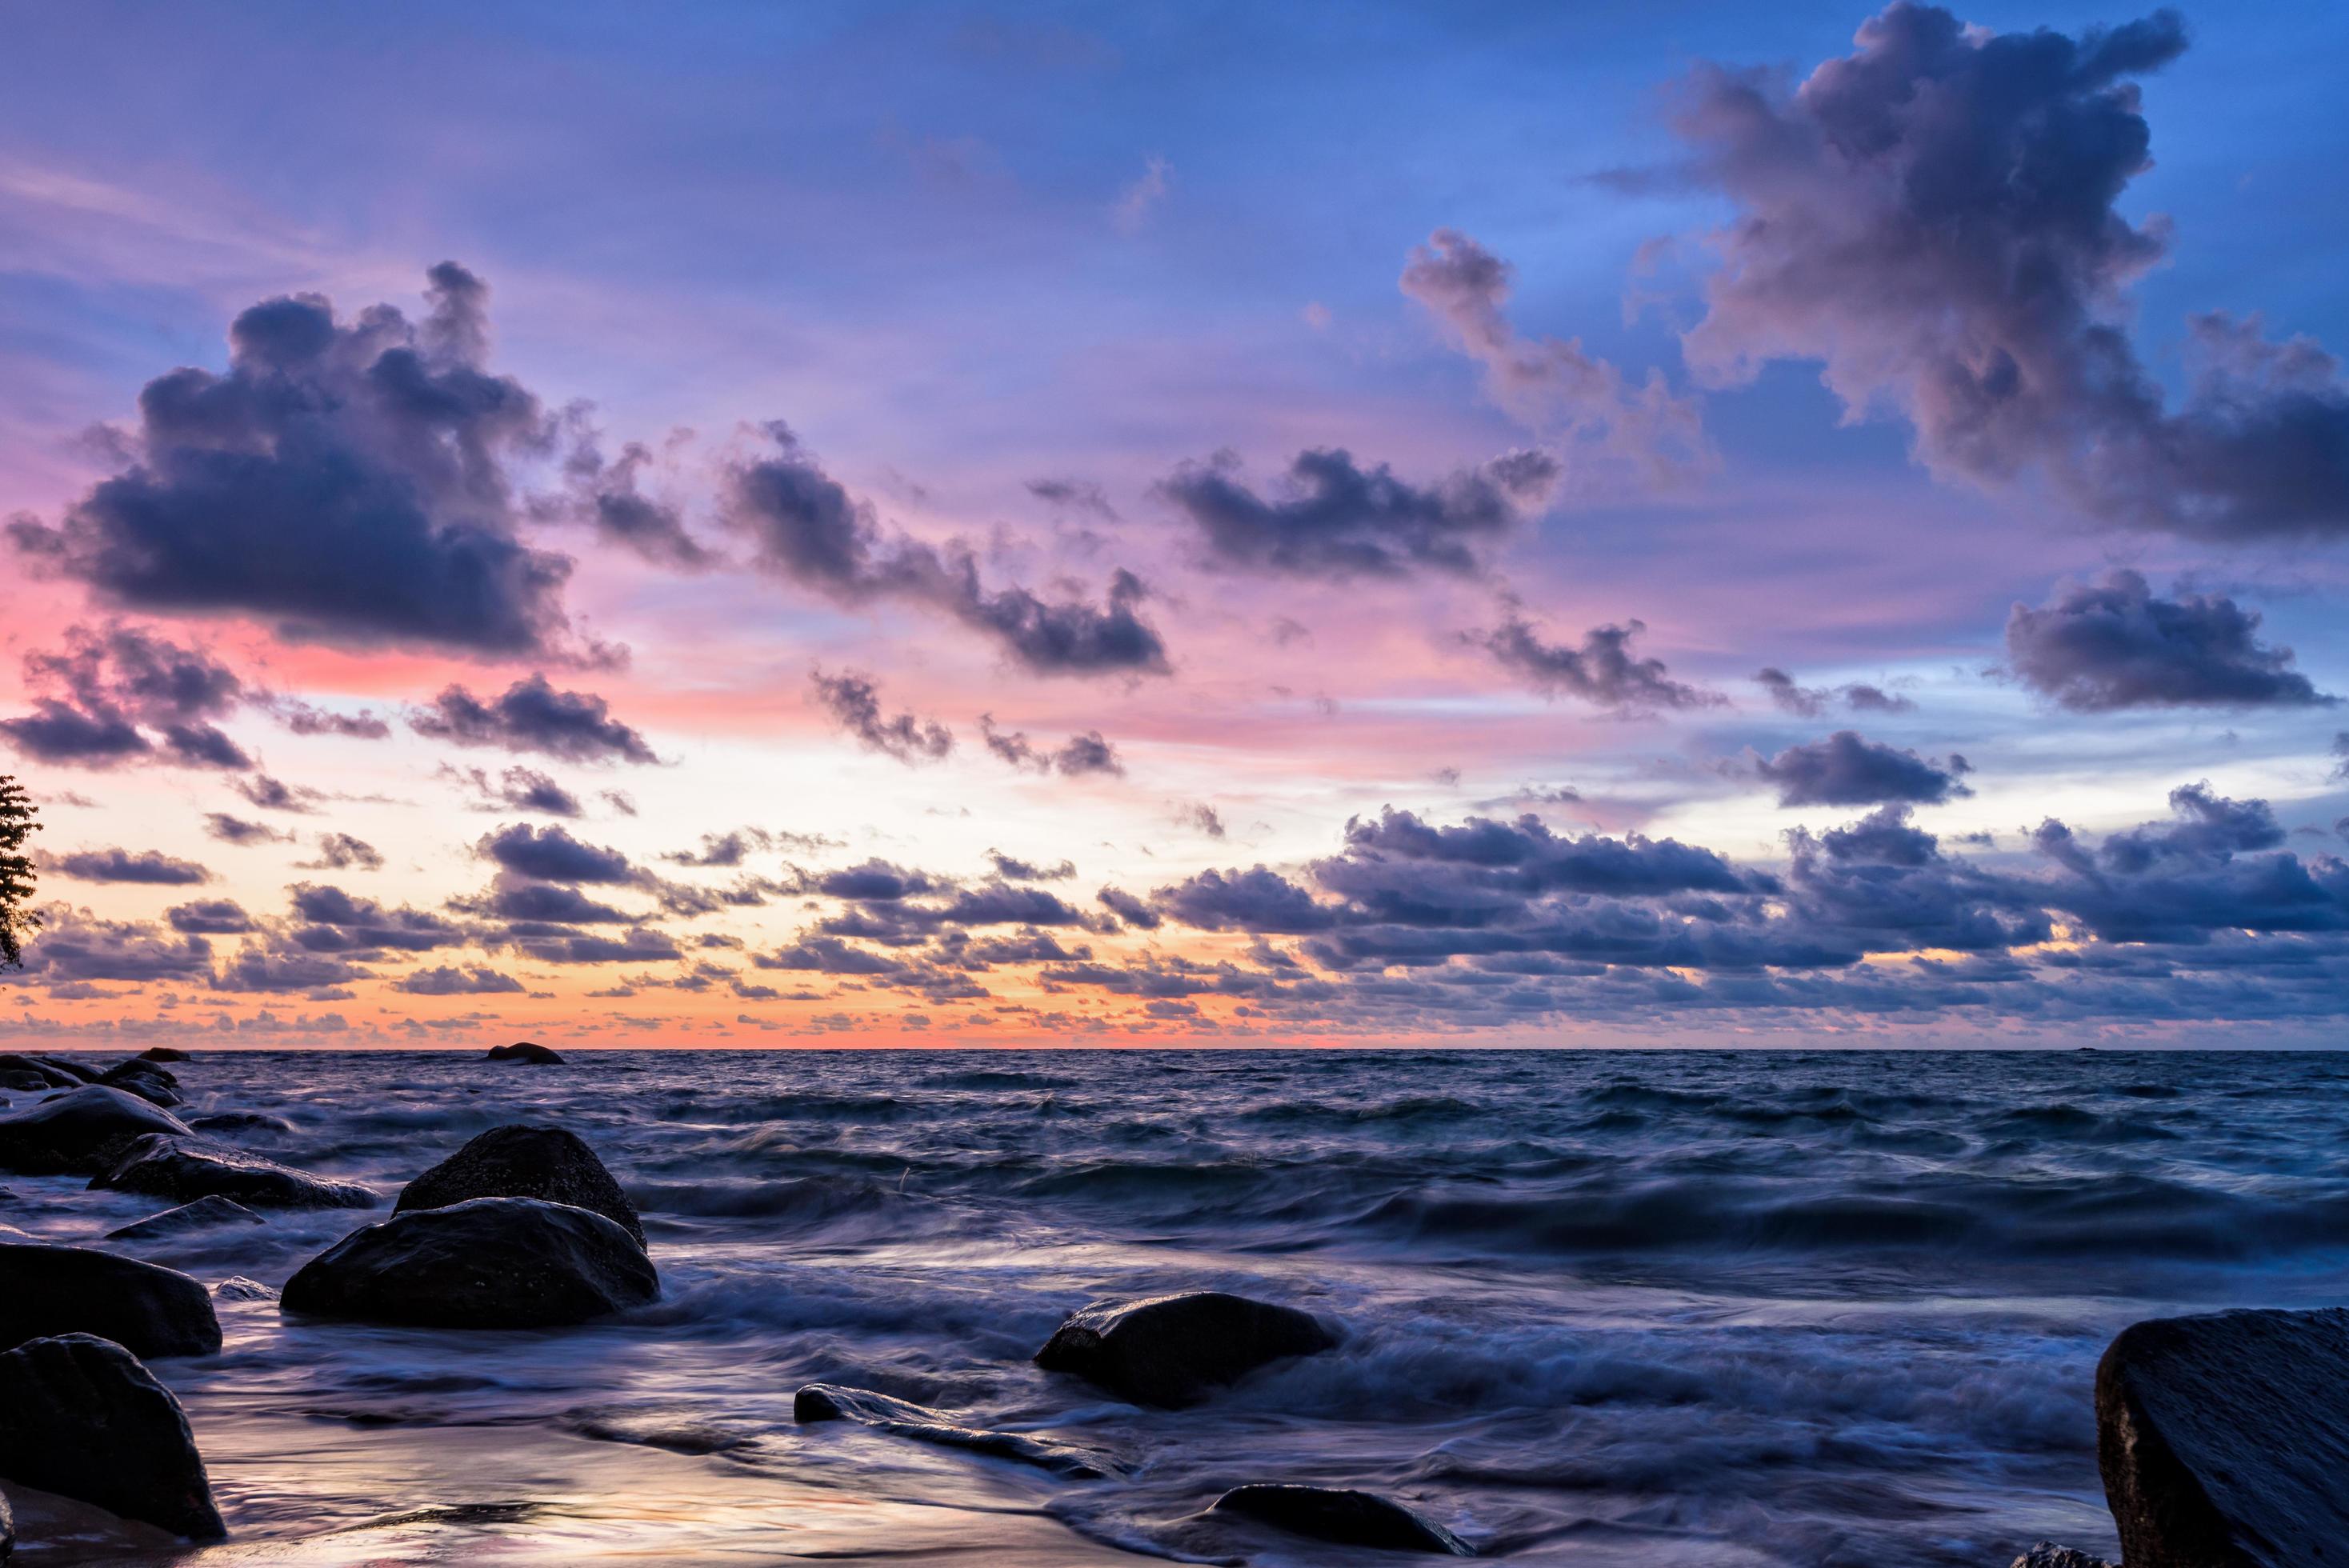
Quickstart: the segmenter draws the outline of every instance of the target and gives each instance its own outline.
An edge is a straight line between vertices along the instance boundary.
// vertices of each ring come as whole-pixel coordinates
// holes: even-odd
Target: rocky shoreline
[[[2238,1312],[2137,1323],[2115,1338],[2095,1377],[2100,1463],[2127,1568],[2271,1568],[2331,1562],[2349,1537],[2349,1426],[2335,1391],[2349,1363],[2349,1312]],[[357,1227],[296,1270],[277,1300],[285,1315],[464,1331],[572,1326],[660,1300],[660,1273],[626,1191],[585,1141],[560,1128],[512,1123],[491,1129],[406,1183],[384,1217]],[[266,1289],[238,1279],[208,1289],[191,1276],[94,1247],[46,1244],[0,1226],[0,1482],[74,1499],[196,1542],[226,1533],[184,1410],[143,1362],[219,1352],[222,1336],[212,1297]],[[0,1172],[87,1176],[90,1188],[171,1200],[171,1206],[108,1234],[109,1241],[266,1221],[265,1211],[381,1208],[381,1193],[285,1166],[227,1142],[238,1112],[181,1120],[179,1078],[153,1051],[102,1072],[62,1057],[0,1055]],[[1033,1357],[1081,1400],[1106,1396],[1143,1409],[1179,1409],[1207,1401],[1276,1362],[1345,1352],[1345,1326],[1281,1304],[1206,1289],[1096,1302],[1070,1314]],[[1292,1539],[1384,1553],[1466,1556],[1509,1546],[1416,1511],[1408,1500],[1349,1488],[1244,1481],[1197,1500],[1201,1544]],[[1119,1455],[986,1426],[877,1389],[829,1381],[802,1386],[792,1406],[801,1425],[838,1424],[1031,1467],[1073,1485],[1118,1486]],[[2016,1568],[2108,1568],[2099,1559],[2043,1542],[2013,1559]],[[490,1060],[552,1067],[561,1057],[502,1047]],[[5,1498],[0,1495],[0,1560],[16,1541]]]

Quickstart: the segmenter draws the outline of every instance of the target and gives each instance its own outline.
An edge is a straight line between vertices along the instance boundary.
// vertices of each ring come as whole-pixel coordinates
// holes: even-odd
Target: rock
[[[1226,1385],[1276,1359],[1319,1353],[1335,1346],[1338,1338],[1317,1319],[1302,1311],[1218,1292],[1199,1292],[1131,1301],[1100,1301],[1070,1315],[1034,1358],[1046,1370],[1071,1372],[1134,1402],[1174,1408],[1196,1402],[1216,1387]]]
[[[140,1053],[135,1059],[159,1063],[184,1063],[193,1059],[190,1053],[174,1047],[158,1046],[150,1047]]]
[[[209,1296],[199,1282],[177,1271],[94,1249],[33,1243],[0,1243],[0,1349],[46,1336],[91,1334],[111,1340],[145,1357],[212,1354],[221,1348],[222,1336]]]
[[[85,1063],[73,1058],[51,1054],[31,1056],[32,1060],[62,1073],[80,1083],[94,1083],[100,1078],[99,1070]]]
[[[0,1494],[0,1563],[5,1563],[11,1558],[16,1542],[13,1516],[5,1496]]]
[[[229,1133],[259,1131],[289,1135],[296,1130],[294,1123],[282,1117],[254,1111],[239,1109],[202,1114],[185,1119],[191,1129],[201,1132]]]
[[[158,1064],[133,1058],[109,1070],[100,1076],[98,1082],[126,1090],[166,1109],[174,1108],[185,1102],[178,1091],[178,1080],[167,1068]]]
[[[185,1202],[206,1196],[226,1197],[251,1206],[303,1209],[373,1207],[378,1195],[366,1186],[314,1176],[256,1155],[184,1133],[181,1136],[152,1134],[140,1137],[122,1149],[90,1181],[91,1189],[121,1191]]]
[[[446,1327],[536,1327],[574,1324],[658,1298],[658,1276],[642,1247],[616,1222],[585,1209],[528,1198],[481,1198],[442,1208],[409,1211],[353,1233],[306,1264],[287,1282],[281,1299],[285,1311],[381,1323]]]
[[[2101,1358],[2095,1383],[2100,1469],[2127,1568],[2312,1568],[2349,1559],[2349,1309],[2251,1311],[2139,1322],[2121,1331]]]
[[[553,1049],[534,1043],[526,1041],[491,1048],[481,1060],[541,1065],[560,1065],[565,1059]]]
[[[107,1233],[108,1240],[149,1240],[175,1236],[191,1231],[230,1222],[256,1225],[268,1222],[243,1205],[222,1196],[209,1195]]]
[[[35,1092],[78,1087],[83,1080],[39,1058],[11,1053],[0,1053],[0,1089],[21,1092]]]
[[[804,1425],[842,1419],[894,1435],[972,1450],[1031,1465],[1073,1479],[1095,1479],[1107,1473],[1099,1457],[1075,1447],[1018,1434],[969,1428],[936,1410],[871,1390],[819,1383],[802,1387],[794,1397],[794,1420]]]
[[[589,1210],[616,1222],[644,1246],[646,1239],[638,1215],[614,1178],[587,1144],[569,1131],[551,1127],[514,1124],[487,1130],[411,1181],[398,1197],[394,1212],[437,1209],[480,1197],[532,1197]]]
[[[2044,1542],[2035,1544],[2012,1563],[2009,1568],[2117,1568],[2116,1565],[2075,1549]]]
[[[104,1338],[78,1333],[31,1340],[0,1356],[0,1475],[21,1484],[94,1504],[124,1518],[146,1522],[192,1540],[218,1540],[226,1533],[183,1410],[174,1397],[124,1346]]]
[[[28,1174],[93,1174],[106,1168],[111,1155],[137,1137],[151,1133],[189,1133],[188,1127],[167,1110],[117,1088],[87,1085],[0,1117],[0,1169]]]
[[[1238,1514],[1289,1532],[1329,1542],[1390,1551],[1472,1556],[1475,1552],[1452,1532],[1393,1501],[1363,1491],[1299,1485],[1250,1484],[1229,1490],[1214,1505],[1215,1511]]]
[[[266,1301],[277,1299],[279,1293],[266,1284],[241,1275],[233,1275],[222,1280],[213,1289],[213,1294],[223,1300],[241,1301]]]

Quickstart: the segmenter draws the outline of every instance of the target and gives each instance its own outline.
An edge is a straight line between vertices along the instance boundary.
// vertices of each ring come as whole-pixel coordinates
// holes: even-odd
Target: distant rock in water
[[[232,1275],[222,1280],[213,1287],[213,1295],[223,1300],[243,1301],[265,1301],[277,1299],[279,1293],[264,1284],[242,1275]]]
[[[65,1070],[62,1066],[43,1058],[10,1053],[0,1053],[0,1091],[36,1092],[77,1087],[86,1080]]]
[[[148,1240],[167,1238],[224,1223],[264,1224],[268,1222],[242,1204],[219,1195],[209,1195],[107,1233],[108,1240]]]
[[[967,1449],[1031,1465],[1073,1479],[1094,1479],[1107,1473],[1100,1457],[1075,1447],[1018,1434],[971,1428],[956,1421],[942,1412],[872,1390],[820,1383],[801,1387],[794,1398],[793,1418],[802,1425],[843,1420],[898,1436]]]
[[[2349,1562],[2349,1309],[2250,1311],[2139,1322],[2121,1331],[2101,1358],[2095,1382],[2100,1469],[2127,1568],[2310,1568]]]
[[[192,1540],[218,1540],[226,1533],[183,1410],[175,1398],[121,1344],[78,1333],[31,1340],[0,1356],[0,1478],[101,1507],[123,1518],[145,1522]]]
[[[88,1084],[0,1117],[0,1169],[26,1174],[96,1174],[109,1163],[109,1157],[135,1138],[150,1133],[190,1133],[190,1129],[167,1110],[116,1088]]]
[[[1295,1534],[1333,1543],[1396,1552],[1474,1556],[1474,1551],[1450,1531],[1387,1499],[1362,1491],[1300,1485],[1251,1484],[1229,1490],[1213,1505],[1216,1511],[1240,1515]]]
[[[168,1109],[184,1104],[176,1076],[160,1065],[140,1058],[131,1058],[101,1074],[98,1082],[126,1090]]]
[[[491,1048],[481,1060],[540,1065],[560,1065],[565,1059],[553,1049],[535,1043],[525,1041]]]
[[[624,1227],[642,1247],[646,1241],[639,1216],[615,1179],[586,1143],[570,1131],[553,1127],[513,1124],[487,1130],[409,1183],[395,1202],[395,1212],[436,1209],[482,1197],[535,1198],[590,1210]]]
[[[1174,1408],[1197,1402],[1213,1390],[1277,1359],[1328,1351],[1339,1339],[1316,1318],[1303,1311],[1218,1292],[1198,1292],[1137,1300],[1098,1302],[1070,1315],[1034,1358],[1042,1369],[1072,1373],[1134,1402]]]
[[[658,1299],[658,1276],[642,1247],[616,1222],[585,1209],[528,1198],[481,1198],[443,1208],[413,1210],[353,1233],[305,1265],[286,1284],[280,1301],[285,1311],[388,1324],[444,1327],[515,1328],[568,1326]]]
[[[2118,1568],[2114,1564],[2075,1549],[2044,1542],[2035,1544],[2013,1561],[2008,1568]]]
[[[182,1273],[95,1249],[34,1243],[0,1243],[0,1349],[47,1335],[93,1334],[126,1346],[136,1355],[150,1357],[210,1354],[220,1350],[222,1336],[210,1298],[201,1284]]]
[[[378,1195],[367,1187],[311,1175],[254,1154],[193,1137],[150,1134],[129,1142],[90,1182],[91,1189],[121,1191],[184,1201],[208,1196],[226,1197],[251,1206],[303,1209],[373,1207]]]
[[[140,1053],[136,1059],[160,1063],[183,1063],[193,1059],[190,1053],[174,1047],[159,1046],[150,1047]]]

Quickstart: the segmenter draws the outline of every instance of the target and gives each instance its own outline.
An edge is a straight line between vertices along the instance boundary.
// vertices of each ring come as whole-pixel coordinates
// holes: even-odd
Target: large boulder
[[[139,1054],[135,1059],[160,1063],[184,1063],[193,1059],[189,1052],[174,1047],[159,1046],[149,1047]]]
[[[414,1210],[356,1231],[305,1265],[285,1285],[281,1305],[290,1312],[389,1324],[442,1327],[523,1328],[575,1324],[658,1298],[658,1276],[642,1247],[618,1223],[585,1209],[528,1198],[481,1198],[443,1208]]]
[[[2315,1311],[2254,1311],[2145,1321],[2123,1329],[2103,1356],[2095,1382],[2100,1469],[2127,1568],[2315,1568],[2349,1563],[2349,1308]]]
[[[1473,1556],[1474,1551],[1448,1530],[1389,1500],[1363,1491],[1291,1484],[1249,1484],[1226,1491],[1214,1505],[1215,1511],[1252,1519],[1288,1532],[1332,1543],[1395,1552]]]
[[[130,1141],[90,1181],[91,1189],[119,1191],[185,1202],[206,1196],[224,1197],[250,1206],[302,1209],[373,1207],[378,1195],[367,1186],[314,1176],[257,1155],[188,1134],[148,1134]]]
[[[176,1077],[161,1065],[132,1057],[100,1075],[98,1082],[125,1090],[167,1109],[175,1108],[184,1103]]]
[[[564,1203],[599,1213],[619,1224],[643,1246],[646,1239],[638,1215],[616,1181],[587,1144],[567,1130],[516,1123],[487,1130],[415,1179],[399,1193],[395,1212],[436,1209],[481,1197],[527,1197]]]
[[[135,1355],[147,1357],[212,1354],[222,1347],[222,1332],[209,1295],[200,1282],[176,1271],[94,1249],[22,1242],[0,1242],[0,1350],[44,1336],[93,1334],[125,1346]]]
[[[1211,1392],[1274,1360],[1321,1352],[1336,1346],[1338,1337],[1319,1320],[1303,1311],[1218,1292],[1195,1292],[1137,1300],[1099,1302],[1069,1315],[1034,1359],[1045,1370],[1071,1372],[1135,1403],[1176,1408],[1195,1403]]]
[[[0,1478],[99,1506],[121,1517],[154,1524],[184,1537],[214,1541],[226,1533],[183,1410],[174,1397],[122,1345],[79,1333],[31,1340],[0,1356]]]
[[[41,1058],[12,1053],[0,1053],[0,1090],[28,1093],[75,1088],[84,1080],[64,1070],[62,1067]]]
[[[107,1167],[112,1155],[136,1138],[151,1133],[188,1133],[190,1130],[169,1111],[116,1088],[87,1084],[0,1117],[0,1169],[27,1174],[94,1174]]]
[[[491,1048],[481,1060],[533,1065],[560,1065],[565,1059],[553,1049],[533,1042],[524,1041]]]
[[[1011,1460],[1074,1479],[1096,1479],[1106,1473],[1102,1458],[1072,1446],[1014,1433],[971,1428],[936,1409],[872,1390],[821,1383],[803,1386],[794,1398],[793,1418],[802,1425],[843,1420],[894,1435]]]
[[[226,1197],[209,1195],[109,1232],[107,1240],[160,1240],[225,1223],[257,1225],[268,1222],[259,1214]]]
[[[89,1064],[71,1057],[49,1054],[35,1055],[32,1059],[83,1083],[97,1082],[101,1071]]]

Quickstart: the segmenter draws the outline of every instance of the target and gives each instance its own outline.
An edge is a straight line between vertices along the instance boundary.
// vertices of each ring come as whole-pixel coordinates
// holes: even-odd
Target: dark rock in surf
[[[112,1155],[138,1137],[152,1133],[189,1133],[188,1127],[167,1110],[119,1088],[88,1084],[0,1117],[0,1169],[26,1174],[94,1174],[107,1167]]]
[[[0,1090],[32,1093],[78,1087],[84,1080],[67,1072],[59,1066],[40,1058],[11,1053],[0,1053]]]
[[[162,1065],[134,1057],[100,1074],[98,1082],[130,1091],[169,1109],[183,1103],[177,1077]]]
[[[2036,1543],[2014,1560],[2008,1568],[2118,1568],[2114,1564],[2075,1549],[2044,1542]]]
[[[135,1059],[159,1063],[184,1063],[193,1059],[189,1052],[173,1047],[157,1046],[150,1047],[140,1053]]]
[[[149,1134],[130,1142],[89,1182],[92,1189],[127,1191],[185,1202],[206,1196],[224,1197],[250,1206],[302,1209],[373,1207],[378,1195],[366,1186],[318,1177],[251,1153],[188,1135]]]
[[[659,1293],[658,1277],[645,1252],[621,1225],[588,1210],[527,1198],[479,1198],[444,1208],[413,1210],[356,1231],[307,1264],[287,1282],[280,1300],[285,1311],[388,1324],[443,1327],[521,1328],[572,1325],[655,1300]]]
[[[155,1240],[179,1236],[193,1231],[227,1223],[259,1225],[268,1222],[260,1215],[226,1197],[209,1195],[107,1233],[108,1240]]]
[[[259,1131],[272,1133],[289,1134],[296,1130],[294,1123],[282,1117],[248,1110],[230,1110],[192,1116],[185,1119],[191,1129],[199,1132],[233,1133]]]
[[[97,1505],[124,1518],[145,1522],[191,1539],[217,1541],[226,1533],[183,1410],[174,1397],[122,1345],[79,1333],[32,1340],[0,1356],[0,1475],[21,1484]]]
[[[492,1047],[481,1060],[538,1065],[561,1065],[565,1059],[553,1049],[533,1042],[518,1042],[511,1045]]]
[[[646,1243],[640,1219],[621,1188],[588,1145],[570,1131],[552,1127],[513,1124],[487,1130],[409,1182],[395,1202],[395,1212],[441,1208],[483,1196],[535,1198],[589,1210],[618,1223],[642,1245]]]
[[[2349,1559],[2349,1309],[2250,1311],[2139,1322],[2121,1331],[2100,1360],[2095,1381],[2100,1470],[2127,1568],[2309,1568]]]
[[[98,1069],[86,1063],[69,1057],[50,1054],[34,1055],[31,1059],[63,1073],[82,1083],[98,1082],[101,1075]]]
[[[1137,1300],[1100,1302],[1070,1315],[1034,1359],[1045,1370],[1071,1372],[1133,1402],[1174,1408],[1195,1403],[1213,1390],[1277,1359],[1319,1353],[1336,1346],[1338,1337],[1316,1318],[1299,1310],[1217,1292],[1198,1292]]]
[[[1450,1531],[1385,1498],[1357,1491],[1286,1484],[1250,1484],[1229,1490],[1213,1505],[1216,1511],[1240,1515],[1298,1535],[1333,1543],[1396,1552],[1474,1556],[1474,1551]]]
[[[42,1336],[88,1333],[116,1342],[143,1358],[212,1354],[221,1349],[222,1334],[210,1297],[199,1282],[177,1271],[94,1249],[33,1243],[0,1243],[0,1349]]]
[[[13,1515],[5,1494],[0,1496],[0,1563],[8,1561],[12,1555],[16,1541]]]
[[[277,1299],[280,1293],[266,1284],[242,1275],[232,1275],[213,1286],[213,1295],[221,1299],[235,1301],[265,1301]]]
[[[802,1425],[843,1420],[893,1435],[967,1449],[1031,1465],[1071,1479],[1096,1479],[1107,1473],[1102,1458],[1074,1447],[1023,1435],[970,1428],[936,1410],[872,1390],[820,1383],[802,1387],[794,1398],[793,1418]]]

